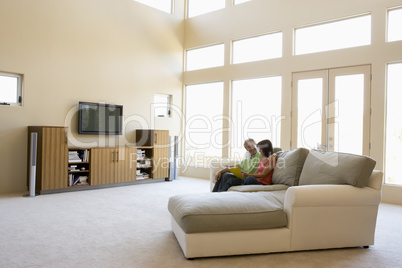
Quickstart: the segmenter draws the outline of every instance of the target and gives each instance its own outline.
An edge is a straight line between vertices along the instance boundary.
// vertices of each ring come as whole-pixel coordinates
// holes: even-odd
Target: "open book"
[[[241,169],[240,168],[236,166],[231,166],[233,167],[229,167],[230,172],[234,174],[237,178],[246,178],[240,173],[241,171]]]

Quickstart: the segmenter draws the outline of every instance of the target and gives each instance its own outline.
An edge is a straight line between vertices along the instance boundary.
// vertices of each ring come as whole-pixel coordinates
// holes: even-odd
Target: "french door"
[[[292,135],[291,148],[303,147],[310,149],[317,149],[351,153],[369,155],[370,145],[370,97],[371,65],[363,65],[365,66],[348,67],[306,72],[293,73],[292,104]]]

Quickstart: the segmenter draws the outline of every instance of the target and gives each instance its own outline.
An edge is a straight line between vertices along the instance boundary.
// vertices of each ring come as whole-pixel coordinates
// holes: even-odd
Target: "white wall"
[[[27,139],[27,125],[41,125],[68,126],[70,130],[70,146],[84,145],[92,142],[109,145],[122,145],[134,142],[136,128],[149,126],[158,129],[168,129],[172,135],[179,135],[182,118],[176,115],[172,118],[155,120],[151,115],[150,107],[155,93],[173,94],[173,104],[180,108],[182,96],[182,62],[184,23],[184,0],[176,0],[174,14],[170,15],[131,0],[37,0],[33,1],[15,0],[0,0],[0,71],[24,74],[24,96],[23,107],[0,106],[0,193],[26,190]],[[104,141],[104,137],[77,135],[77,123],[76,114],[70,119],[71,111],[80,101],[101,102],[124,105],[124,118],[131,121],[126,126],[124,135],[118,137],[118,141]]]
[[[225,95],[229,96],[230,81],[236,79],[278,75],[283,76],[283,93],[282,114],[287,119],[282,122],[281,143],[281,148],[288,149],[291,136],[291,122],[290,118],[291,102],[291,77],[293,72],[306,71],[349,66],[371,64],[373,77],[371,86],[372,92],[372,99],[371,150],[370,154],[377,162],[377,169],[384,170],[384,129],[385,107],[385,72],[387,63],[395,61],[402,61],[402,42],[386,43],[386,12],[388,8],[402,5],[402,0],[377,0],[355,1],[341,0],[337,1],[307,0],[290,0],[286,1],[276,0],[255,0],[236,6],[231,5],[231,0],[227,0],[227,8],[186,20],[185,25],[185,49],[189,49],[219,43],[225,43],[226,58],[225,65],[221,67],[184,73],[184,84],[193,84],[214,81],[225,81]],[[372,44],[369,46],[298,56],[292,56],[293,28],[365,13],[372,13]],[[283,31],[283,58],[243,64],[230,65],[230,45],[233,40],[277,31]],[[383,197],[388,202],[402,202],[402,200],[397,201],[396,196],[402,196],[402,187],[385,186]],[[187,169],[186,175],[202,174],[195,169]],[[229,108],[228,97],[224,106]],[[229,115],[228,108],[225,113]]]

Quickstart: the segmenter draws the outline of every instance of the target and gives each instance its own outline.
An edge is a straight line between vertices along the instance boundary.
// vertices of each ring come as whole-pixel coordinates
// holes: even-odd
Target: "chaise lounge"
[[[186,258],[191,258],[293,251],[368,246],[373,245],[378,208],[381,200],[382,172],[374,170],[375,162],[371,157],[343,153],[325,152],[300,148],[291,151],[282,151],[278,153],[279,157],[272,179],[273,185],[232,186],[228,192],[216,193],[184,194],[171,197],[168,204],[168,209],[171,214],[172,228]],[[211,190],[214,183],[215,173],[232,161],[216,161],[211,164]]]

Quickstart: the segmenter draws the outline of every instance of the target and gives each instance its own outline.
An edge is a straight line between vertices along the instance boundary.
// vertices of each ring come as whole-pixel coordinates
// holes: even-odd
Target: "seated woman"
[[[243,185],[272,185],[272,177],[275,165],[276,165],[276,156],[273,152],[273,148],[272,144],[270,140],[261,140],[257,145],[262,156],[263,156],[260,161],[256,174],[250,174],[246,172],[242,171],[241,174],[245,177]]]

